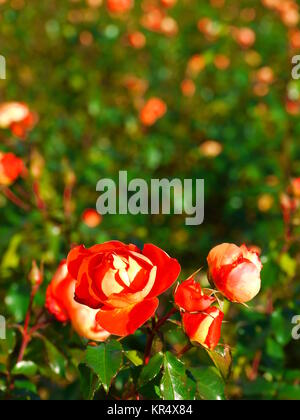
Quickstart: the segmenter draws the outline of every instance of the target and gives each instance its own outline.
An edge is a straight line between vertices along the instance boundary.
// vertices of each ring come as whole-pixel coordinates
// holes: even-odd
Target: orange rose
[[[85,210],[82,216],[82,220],[86,226],[87,226],[90,228],[95,228],[101,224],[103,218],[102,217],[95,209],[89,209]]]
[[[221,331],[222,323],[224,315],[218,308],[214,307],[209,307],[205,312],[201,312],[197,314],[192,314],[187,312],[183,314],[183,323],[186,334],[189,336],[190,340],[196,342],[209,349],[213,351],[218,344],[221,336]]]
[[[32,129],[36,121],[36,117],[30,110],[27,105],[22,103],[16,102],[8,102],[0,105],[0,128],[9,128],[15,136],[23,138],[28,130]]]
[[[178,277],[180,272],[180,266],[177,260],[170,258],[165,252],[153,245],[147,243],[142,252],[134,245],[126,245],[117,241],[112,241],[100,245],[96,245],[89,249],[82,246],[77,247],[70,252],[67,261],[69,273],[77,280],[75,295],[77,301],[94,309],[99,309],[96,319],[100,326],[114,335],[125,336],[133,333],[154,315],[159,303],[157,297],[171,287]]]
[[[10,153],[2,154],[0,151],[0,185],[5,185],[7,186],[12,184],[20,176],[24,169],[24,165],[22,160],[15,156],[14,154]]]
[[[165,102],[158,98],[150,98],[144,106],[140,114],[140,119],[143,124],[147,126],[150,126],[155,124],[157,120],[163,117],[167,111],[167,107],[165,103]]]
[[[74,329],[79,335],[90,340],[101,342],[106,340],[110,334],[99,326],[95,319],[98,312],[78,303],[74,299],[76,281],[72,278],[68,272],[66,261],[63,261],[60,265],[49,286],[48,287],[46,297],[46,307],[50,313],[54,315],[59,322],[71,322]]]
[[[185,281],[179,285],[175,293],[175,301],[176,305],[185,311],[190,312],[206,311],[216,300],[213,296],[205,294],[202,289],[199,283],[195,282],[194,278]]]
[[[259,293],[261,286],[261,280],[260,275],[262,268],[262,264],[257,254],[247,249],[245,245],[239,247],[233,244],[225,244],[220,245],[211,250],[208,256],[208,263],[210,276],[218,290],[227,298],[232,302],[245,303],[250,301]]]
[[[133,0],[107,0],[107,6],[108,10],[112,13],[124,13],[128,11],[132,8],[134,4]]]

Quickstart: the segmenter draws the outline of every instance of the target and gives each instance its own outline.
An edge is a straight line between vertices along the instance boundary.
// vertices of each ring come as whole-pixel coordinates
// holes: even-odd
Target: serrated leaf
[[[120,343],[116,341],[111,341],[106,343],[102,343],[96,347],[88,346],[86,353],[85,362],[98,376],[106,392],[108,392],[112,381],[119,371],[122,365],[123,359],[122,351],[122,347]]]
[[[164,357],[162,353],[158,353],[153,357],[151,358],[149,362],[142,370],[139,380],[139,386],[142,386],[154,379],[159,373],[163,364],[164,360]]]
[[[201,368],[195,368],[189,369],[197,382],[197,386],[198,392],[201,398],[207,400],[225,400],[225,384],[220,374],[216,368],[212,367],[205,367]]]
[[[164,356],[164,371],[161,383],[161,393],[164,400],[188,400],[188,393],[186,387],[186,383],[187,377],[186,377],[184,364],[179,360],[170,352],[166,352]]]
[[[210,357],[214,363],[216,367],[220,372],[224,380],[227,381],[229,378],[231,374],[232,366],[232,357],[231,350],[229,346],[225,346],[222,350],[217,349],[213,351],[209,350],[207,350],[208,353]]]
[[[18,363],[17,363],[12,370],[12,374],[15,375],[23,375],[29,377],[33,376],[37,373],[38,369],[38,367],[34,362],[30,361],[22,361]]]

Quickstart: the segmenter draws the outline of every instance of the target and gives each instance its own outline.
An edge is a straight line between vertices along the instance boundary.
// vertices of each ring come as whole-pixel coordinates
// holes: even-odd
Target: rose
[[[177,279],[181,269],[179,264],[176,260],[169,257],[165,252],[153,245],[149,244],[145,245],[142,253],[136,245],[126,245],[117,241],[112,241],[100,245],[96,245],[89,249],[82,246],[77,247],[70,252],[67,261],[69,273],[77,280],[76,289],[76,300],[94,309],[99,309],[96,319],[100,326],[114,335],[125,336],[133,333],[149,319],[155,312],[159,303],[157,296],[166,291]]]
[[[191,278],[180,284],[177,289],[175,293],[175,304],[185,311],[190,312],[206,311],[216,300],[213,296],[205,294],[202,289],[199,283],[195,282],[194,278]]]
[[[218,308],[214,307],[209,307],[205,312],[201,312],[193,314],[187,312],[182,315],[183,323],[186,334],[188,335],[191,341],[196,342],[209,349],[213,351],[218,344],[221,336],[221,331],[222,323],[224,315]]]
[[[107,0],[107,6],[108,10],[112,13],[124,13],[128,11],[132,8],[134,4],[133,0]]]
[[[244,244],[240,247],[233,244],[229,244],[225,243],[214,248],[210,252],[208,256],[209,275],[215,285],[222,294],[232,302],[245,303],[250,301],[259,293],[261,286],[261,280],[260,275],[262,268],[262,264],[256,252],[248,250]]]
[[[14,135],[21,138],[25,136],[26,132],[32,128],[36,122],[36,118],[35,114],[30,111],[29,107],[25,104],[17,102],[8,102],[0,105],[0,128],[9,128]]]
[[[14,155],[13,153],[9,153],[3,154],[0,151],[0,185],[11,185],[20,176],[24,169],[24,165],[22,160]]]
[[[82,215],[82,220],[86,226],[87,226],[90,228],[95,228],[100,225],[102,221],[102,217],[96,210],[92,209],[86,209]]]
[[[79,335],[90,340],[102,342],[108,338],[110,334],[104,330],[97,324],[95,319],[97,311],[80,304],[75,301],[74,297],[76,281],[72,278],[68,272],[66,261],[63,261],[60,265],[49,286],[48,287],[46,295],[46,307],[50,313],[54,315],[59,322],[71,322],[74,329]]]
[[[147,126],[150,126],[155,124],[157,120],[161,118],[165,115],[167,111],[167,107],[165,103],[165,102],[158,98],[150,98],[146,103],[142,109],[140,115],[140,119],[143,124]]]

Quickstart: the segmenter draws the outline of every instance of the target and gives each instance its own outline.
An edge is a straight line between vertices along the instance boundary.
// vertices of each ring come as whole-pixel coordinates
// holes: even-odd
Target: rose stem
[[[7,187],[6,187],[2,189],[3,194],[5,195],[7,199],[9,199],[12,203],[26,211],[29,211],[30,209],[31,208],[18,197]]]
[[[145,349],[144,362],[146,366],[149,362],[151,355],[151,351],[153,342],[155,335],[159,330],[164,323],[174,314],[179,311],[178,310],[177,308],[172,308],[166,315],[157,322],[149,333]]]

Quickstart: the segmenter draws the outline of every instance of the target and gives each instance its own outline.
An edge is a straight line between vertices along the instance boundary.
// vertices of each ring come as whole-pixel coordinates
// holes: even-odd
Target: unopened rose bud
[[[213,296],[204,293],[202,289],[200,284],[195,281],[193,277],[190,279],[185,281],[179,285],[175,293],[175,301],[176,305],[185,311],[190,312],[206,311],[216,300]]]
[[[36,261],[33,261],[32,263],[32,267],[28,277],[30,282],[33,286],[39,286],[42,284],[43,280],[43,276],[42,272],[39,268],[36,263]]]
[[[233,302],[244,303],[251,301],[259,292],[261,287],[261,280],[260,275],[262,268],[262,264],[257,254],[247,249],[245,245],[239,247],[233,244],[226,244],[226,243],[213,248],[208,256],[209,275],[211,279],[220,292],[228,299]]]
[[[218,344],[221,336],[221,331],[222,323],[224,315],[218,308],[214,307],[210,307],[204,312],[196,314],[186,313],[183,314],[183,323],[186,334],[187,334],[192,342],[196,342],[209,349],[213,351]]]

